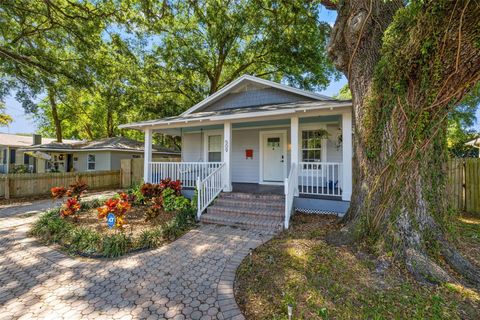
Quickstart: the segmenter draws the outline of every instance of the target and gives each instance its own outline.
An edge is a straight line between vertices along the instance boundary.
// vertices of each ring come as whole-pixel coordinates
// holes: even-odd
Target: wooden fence
[[[122,188],[128,188],[133,185],[143,183],[144,165],[144,159],[140,158],[135,159],[121,159],[121,184]],[[153,158],[153,161],[164,162],[179,162],[181,161],[180,157],[172,157],[170,158]]]
[[[448,163],[448,180],[449,194],[451,197],[451,202],[454,208],[460,211],[463,211],[471,213],[480,213],[480,158],[457,158],[455,159],[450,159]]]
[[[0,175],[0,197],[9,198],[43,195],[49,194],[52,187],[59,186],[63,186],[67,187],[78,179],[86,182],[90,190],[112,188],[121,188],[120,170],[113,171],[76,172],[64,173],[39,173],[17,174]]]

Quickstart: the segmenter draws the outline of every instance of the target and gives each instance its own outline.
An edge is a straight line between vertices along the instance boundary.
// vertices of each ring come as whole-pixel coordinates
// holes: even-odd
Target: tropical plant
[[[60,215],[63,217],[71,216],[79,212],[81,208],[81,206],[78,199],[74,197],[70,197],[66,201],[62,206],[60,211]]]
[[[128,201],[128,195],[124,193],[120,193],[117,197],[113,197],[105,201],[104,206],[97,208],[98,214],[98,219],[104,219],[109,213],[113,213],[115,216],[115,227],[121,230],[123,230],[124,225],[126,222],[125,214],[131,209],[131,205]]]

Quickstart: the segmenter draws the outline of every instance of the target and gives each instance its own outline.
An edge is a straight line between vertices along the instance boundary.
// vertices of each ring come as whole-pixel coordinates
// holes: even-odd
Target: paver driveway
[[[237,266],[250,250],[267,240],[272,236],[257,232],[213,225],[202,225],[174,242],[163,247],[114,260],[95,260],[72,258],[48,247],[42,246],[25,234],[35,217],[34,213],[51,206],[52,201],[38,201],[32,204],[20,207],[0,208],[0,319],[22,318],[27,319],[45,318],[70,320],[83,318],[108,319],[151,319],[163,318],[182,319],[243,319],[233,297],[233,283]]]

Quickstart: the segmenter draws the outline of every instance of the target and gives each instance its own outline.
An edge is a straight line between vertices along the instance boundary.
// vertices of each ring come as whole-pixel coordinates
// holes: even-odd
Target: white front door
[[[287,161],[286,134],[285,132],[262,132],[262,172],[263,177],[262,181],[267,183],[270,182],[283,182],[285,178]]]

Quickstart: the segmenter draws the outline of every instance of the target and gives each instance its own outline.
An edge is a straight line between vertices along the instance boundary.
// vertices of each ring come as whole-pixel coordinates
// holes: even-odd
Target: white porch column
[[[343,167],[342,196],[342,200],[346,201],[350,201],[352,192],[352,158],[353,154],[352,135],[352,116],[351,112],[347,112],[342,114],[342,151]]]
[[[150,172],[150,163],[152,160],[152,130],[148,128],[147,128],[143,130],[145,135],[144,142],[144,181],[145,183],[149,182],[153,182],[151,181]]]
[[[298,176],[299,168],[299,164],[300,160],[299,155],[299,120],[298,116],[295,116],[291,118],[291,129],[290,127],[291,133],[291,138],[290,136],[291,144],[291,168],[294,163],[297,167],[297,174]],[[298,186],[296,186],[294,195],[297,196],[299,195]]]
[[[232,124],[229,122],[224,122],[224,149],[223,160],[225,164],[224,187],[224,192],[232,192],[232,186],[231,162],[232,140]]]

